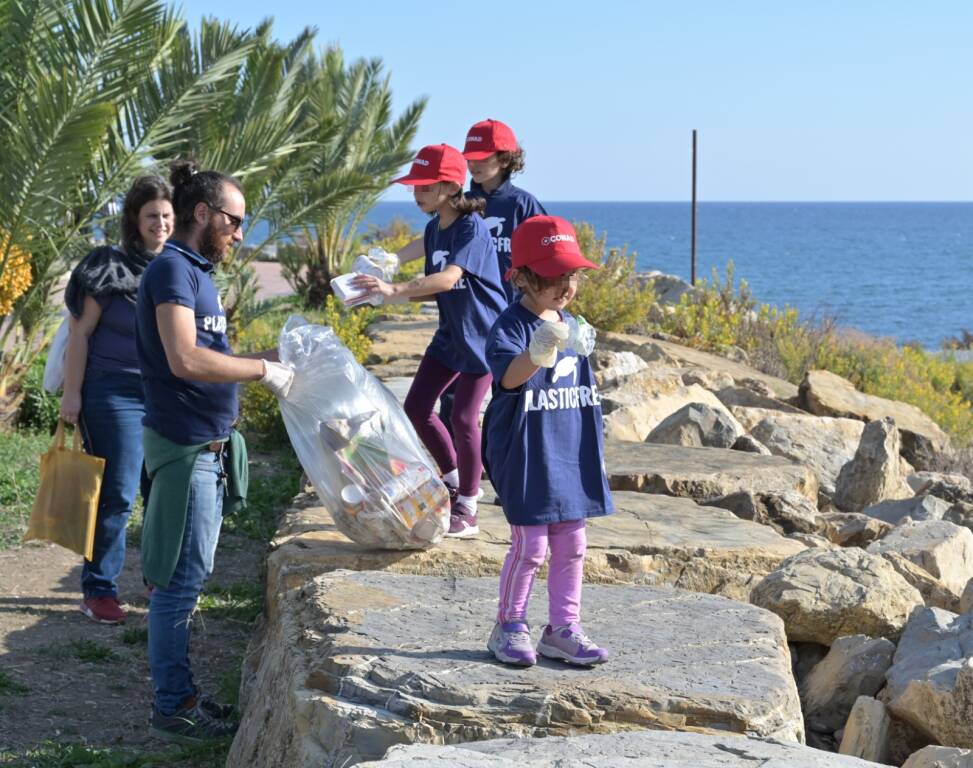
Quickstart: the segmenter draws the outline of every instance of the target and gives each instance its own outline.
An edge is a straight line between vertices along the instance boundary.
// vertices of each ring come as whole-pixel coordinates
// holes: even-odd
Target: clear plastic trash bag
[[[449,526],[449,493],[395,396],[355,360],[330,327],[311,324],[299,316],[290,316],[279,336],[280,361],[295,368],[295,379],[286,397],[280,400],[280,408],[290,441],[305,471],[321,499],[333,515],[337,528],[352,540],[367,547],[390,549],[419,549],[439,543]]]

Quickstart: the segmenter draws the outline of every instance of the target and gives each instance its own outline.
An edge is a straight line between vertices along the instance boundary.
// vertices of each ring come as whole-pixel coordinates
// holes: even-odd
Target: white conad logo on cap
[[[484,137],[476,135],[468,135],[466,139],[467,143],[472,142],[482,142]]]
[[[575,242],[574,236],[567,234],[555,234],[557,235],[547,236],[542,238],[541,243],[543,245],[549,245],[560,241]]]
[[[426,160],[421,158],[416,158],[414,161],[415,164],[423,166],[429,166],[430,162]]]

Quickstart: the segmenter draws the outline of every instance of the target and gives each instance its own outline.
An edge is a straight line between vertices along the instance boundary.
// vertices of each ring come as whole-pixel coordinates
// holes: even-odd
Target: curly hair
[[[156,175],[147,175],[136,178],[126,195],[123,203],[121,221],[121,231],[122,245],[127,252],[132,253],[144,248],[139,230],[138,221],[140,211],[145,204],[159,200],[173,201],[172,188],[166,180]]]
[[[170,179],[173,189],[173,204],[177,230],[185,231],[191,227],[194,222],[194,210],[201,201],[214,208],[221,208],[224,204],[224,185],[231,185],[242,193],[242,187],[236,179],[229,175],[210,170],[201,170],[194,159],[181,159],[170,164]]]
[[[505,180],[510,178],[514,174],[522,172],[525,167],[525,152],[522,147],[518,147],[516,151],[501,151],[496,154]]]

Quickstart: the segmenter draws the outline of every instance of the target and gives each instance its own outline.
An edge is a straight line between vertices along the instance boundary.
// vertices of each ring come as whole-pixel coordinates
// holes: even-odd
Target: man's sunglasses
[[[214,211],[222,214],[227,217],[228,220],[232,226],[234,231],[239,230],[243,223],[243,219],[213,205],[206,203],[209,208]]]

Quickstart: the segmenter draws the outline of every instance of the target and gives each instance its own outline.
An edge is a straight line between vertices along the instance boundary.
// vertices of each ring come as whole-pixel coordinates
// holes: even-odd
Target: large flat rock
[[[661,353],[671,360],[683,365],[729,374],[735,381],[755,380],[763,383],[781,400],[796,400],[798,393],[798,387],[785,380],[764,373],[753,367],[710,353],[676,343],[637,335],[607,332],[599,333],[599,347],[616,351],[630,351],[636,354],[644,353],[648,344],[655,354]]]
[[[380,758],[396,743],[452,744],[506,737],[541,737],[651,729],[724,731],[803,742],[803,723],[782,622],[770,612],[724,598],[668,588],[585,585],[582,611],[587,632],[612,651],[610,662],[593,669],[579,669],[544,660],[529,670],[499,665],[484,647],[496,614],[498,579],[413,576],[389,573],[339,571],[319,576],[287,594],[250,647],[241,689],[242,719],[227,765],[333,766]],[[529,618],[536,631],[546,620],[546,584],[536,582]]]
[[[615,492],[616,514],[589,521],[585,579],[589,583],[631,583],[676,586],[693,591],[716,593],[746,601],[752,587],[786,558],[805,549],[803,544],[782,536],[768,526],[740,519],[727,510],[699,505],[686,498],[628,492]],[[473,576],[498,575],[510,543],[510,529],[499,506],[479,502],[480,536],[469,540],[448,539],[428,550],[392,551],[367,549],[349,540],[336,529],[330,512],[311,496],[307,497],[286,515],[268,558],[268,610],[275,611],[274,595],[298,586],[317,575],[337,569],[378,570],[425,575]],[[493,489],[486,485],[484,501],[494,499]]]
[[[731,737],[691,733],[644,731],[619,734],[548,738],[543,740],[507,739],[452,746],[415,745],[393,747],[383,761],[359,763],[359,768],[507,768],[517,765],[521,768],[567,768],[571,766],[590,768],[735,768],[878,768],[879,764],[851,757],[837,755],[798,745],[739,736]]]
[[[780,456],[768,456],[726,449],[687,447],[613,440],[605,440],[605,463],[612,490],[625,490],[688,497],[700,502],[742,491],[780,494],[787,491],[797,491],[816,503],[818,486],[817,478],[810,468]]]
[[[399,359],[421,360],[438,326],[438,317],[434,315],[418,314],[396,316],[373,323],[367,328],[367,333],[373,342],[367,362],[371,364],[380,364]]]
[[[822,370],[813,370],[807,372],[800,386],[800,398],[802,406],[816,415],[855,418],[866,422],[892,418],[902,435],[902,453],[909,462],[918,469],[935,469],[938,455],[950,450],[950,439],[937,424],[917,407],[909,404],[859,392],[851,382],[831,372]]]

